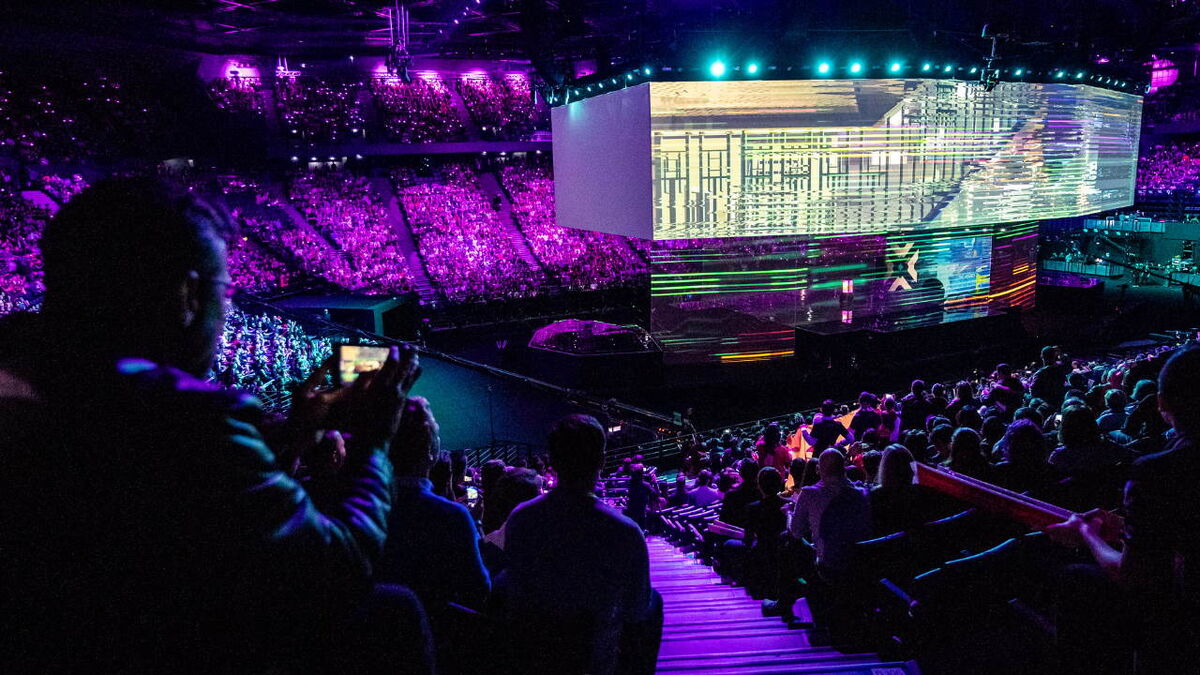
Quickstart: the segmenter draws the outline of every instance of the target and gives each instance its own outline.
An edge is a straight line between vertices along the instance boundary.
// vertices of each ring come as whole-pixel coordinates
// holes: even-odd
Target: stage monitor
[[[1142,97],[1082,84],[1003,82],[990,91],[976,82],[923,79],[854,80],[650,82],[556,107],[552,111],[557,220],[563,226],[658,240],[861,234],[986,226],[997,223],[1078,216],[1133,204]]]

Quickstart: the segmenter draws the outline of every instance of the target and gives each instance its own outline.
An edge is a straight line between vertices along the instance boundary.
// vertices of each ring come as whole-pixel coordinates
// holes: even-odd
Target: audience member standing
[[[508,568],[501,577],[503,613],[512,632],[520,672],[652,673],[654,669],[661,628],[661,600],[650,586],[648,555],[644,538],[636,524],[601,503],[592,492],[604,461],[605,431],[594,418],[574,414],[557,422],[546,443],[558,482],[551,492],[519,506],[510,516],[505,527]]]

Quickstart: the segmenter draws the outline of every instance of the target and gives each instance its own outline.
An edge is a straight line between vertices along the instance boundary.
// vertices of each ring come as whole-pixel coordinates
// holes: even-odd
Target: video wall
[[[1141,113],[1141,97],[1084,85],[1003,82],[990,92],[975,82],[932,80],[803,81],[651,83],[650,102],[654,199],[654,234],[656,239],[844,233],[968,226],[1028,219],[1077,216],[1132,204]]]
[[[707,81],[651,82],[553,108],[557,219],[561,225],[657,240],[764,236],[833,235],[965,227],[1026,220],[1080,216],[1133,204],[1142,97],[1081,84],[1001,82],[993,90],[971,81],[922,79]]]
[[[667,241],[655,243],[651,258],[651,331],[663,344],[669,360],[743,362],[793,356],[796,328],[827,334],[866,330],[886,332],[976,318],[1014,307],[1032,307],[1036,282],[1037,222],[1028,222],[882,234]]]

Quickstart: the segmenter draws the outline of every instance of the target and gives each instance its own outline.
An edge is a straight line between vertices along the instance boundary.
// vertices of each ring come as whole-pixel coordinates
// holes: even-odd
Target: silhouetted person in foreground
[[[63,207],[42,238],[46,291],[42,315],[14,315],[0,325],[0,660],[0,672],[88,671],[211,672],[319,669],[351,656],[360,670],[383,669],[362,641],[370,631],[354,630],[356,617],[381,627],[389,616],[401,616],[388,648],[412,672],[430,670],[425,623],[411,594],[399,593],[400,615],[367,605],[370,569],[383,547],[392,469],[386,453],[418,366],[414,353],[394,350],[381,371],[364,376],[354,388],[317,391],[324,369],[297,392],[290,422],[277,447],[268,447],[259,429],[262,413],[257,399],[201,381],[213,359],[232,288],[225,261],[224,220],[202,201],[147,179],[119,179],[98,184]],[[321,509],[281,467],[276,455],[297,455],[332,427],[347,433],[346,459],[337,483],[327,487]]]
[[[661,599],[650,587],[648,554],[643,535],[635,523],[600,502],[593,493],[604,460],[605,432],[593,417],[572,414],[556,423],[548,436],[549,461],[558,481],[553,491],[525,503],[512,512],[505,526],[508,566],[497,585],[502,597],[504,620],[512,632],[515,672],[594,673],[653,673],[662,626]]]

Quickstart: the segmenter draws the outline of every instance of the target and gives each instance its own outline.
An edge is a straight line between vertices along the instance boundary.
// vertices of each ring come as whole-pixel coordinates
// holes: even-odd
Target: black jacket
[[[382,449],[367,449],[357,454],[321,512],[302,486],[283,472],[257,429],[261,412],[256,398],[219,389],[181,372],[134,359],[56,378],[52,362],[26,363],[0,367],[0,672],[252,670],[294,656],[310,637],[338,620],[368,587],[372,564],[381,552],[390,502],[391,465]]]

